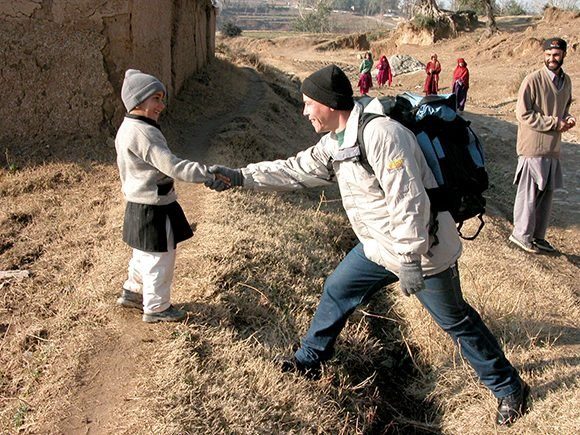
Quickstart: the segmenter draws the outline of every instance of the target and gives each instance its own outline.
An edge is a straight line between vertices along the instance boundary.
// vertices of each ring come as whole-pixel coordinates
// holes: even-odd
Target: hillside
[[[237,189],[219,195],[199,185],[177,184],[180,201],[196,234],[179,249],[172,301],[191,312],[188,321],[177,325],[149,325],[142,322],[138,313],[114,306],[125,275],[130,252],[121,240],[123,208],[112,142],[97,145],[93,159],[90,147],[77,154],[58,153],[59,143],[52,144],[51,160],[12,157],[0,172],[0,270],[29,271],[28,277],[0,279],[0,433],[132,434],[136,433],[199,434],[339,433],[344,434],[413,433],[480,434],[497,432],[492,420],[496,403],[414,298],[403,298],[396,286],[387,289],[352,316],[337,344],[337,354],[319,382],[310,382],[279,372],[272,358],[289,353],[307,328],[325,279],[355,241],[334,188],[282,194],[260,194]],[[515,95],[523,74],[540,66],[539,40],[556,32],[568,39],[571,49],[564,66],[575,84],[580,82],[578,17],[553,15],[544,20],[501,19],[501,33],[487,40],[480,31],[430,46],[394,45],[390,37],[370,39],[373,54],[409,54],[424,61],[436,50],[443,64],[442,85],[447,87],[456,57],[465,57],[473,77],[466,114],[484,141],[492,183],[486,228],[476,242],[466,242],[460,264],[465,297],[477,308],[505,347],[506,353],[532,388],[532,411],[505,434],[578,433],[580,322],[578,194],[579,129],[564,135],[563,157],[566,191],[558,193],[549,237],[561,252],[554,255],[529,256],[507,244],[515,189],[511,183],[515,166]],[[191,79],[160,121],[175,154],[202,162],[241,166],[259,160],[285,158],[317,140],[309,122],[302,117],[298,81],[330,61],[343,66],[355,85],[360,52],[352,48],[319,51],[333,36],[283,35],[260,38],[248,36],[218,42],[218,59],[204,72]],[[370,91],[375,95],[417,90],[425,75],[419,73],[395,77],[395,88]],[[570,112],[580,116],[576,100]]]

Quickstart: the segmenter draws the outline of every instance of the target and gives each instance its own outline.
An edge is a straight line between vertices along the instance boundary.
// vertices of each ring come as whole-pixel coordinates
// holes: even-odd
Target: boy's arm
[[[214,179],[213,175],[209,173],[206,166],[202,164],[177,157],[170,150],[165,139],[160,132],[155,134],[152,137],[148,138],[149,144],[143,157],[145,161],[156,168],[163,173],[175,179],[193,183],[202,183]]]

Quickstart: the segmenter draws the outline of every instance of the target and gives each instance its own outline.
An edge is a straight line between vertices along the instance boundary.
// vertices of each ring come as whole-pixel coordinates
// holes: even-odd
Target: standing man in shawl
[[[373,61],[371,52],[366,52],[364,60],[361,63],[359,70],[360,73],[358,85],[361,95],[366,95],[372,86],[372,80],[371,71],[373,67]]]
[[[437,58],[437,54],[433,53],[431,56],[431,60],[427,63],[426,70],[427,76],[425,81],[424,88],[425,95],[437,95],[438,91],[438,87],[439,75],[441,71],[441,65]]]
[[[528,75],[523,81],[520,87],[516,107],[516,115],[518,122],[517,146],[518,162],[514,183],[518,184],[513,217],[514,229],[508,240],[528,253],[554,252],[555,248],[545,239],[551,208],[554,189],[564,187],[560,159],[561,134],[576,125],[576,120],[569,112],[572,99],[571,79],[562,69],[567,47],[567,42],[560,38],[550,38],[544,42],[544,67]]]
[[[457,62],[458,62],[453,74],[453,81],[452,86],[453,92],[456,96],[457,110],[461,112],[463,111],[466,103],[467,93],[469,86],[469,71],[466,63],[463,58],[459,58]]]
[[[384,54],[380,60],[376,67],[379,70],[377,76],[377,80],[379,87],[383,87],[387,82],[390,88],[392,81],[392,71],[389,63],[387,58]]]

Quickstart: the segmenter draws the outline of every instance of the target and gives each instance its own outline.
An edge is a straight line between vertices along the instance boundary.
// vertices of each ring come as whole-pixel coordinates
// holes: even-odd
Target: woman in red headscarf
[[[456,95],[457,107],[458,111],[463,111],[465,106],[467,96],[467,92],[469,87],[469,71],[466,62],[462,57],[457,60],[458,63],[454,71],[453,76],[453,80],[452,85],[453,93]]]
[[[389,63],[387,57],[383,55],[380,60],[376,67],[379,70],[377,76],[377,81],[379,86],[384,86],[385,83],[388,83],[388,86],[391,86],[392,80],[392,71]]]
[[[438,92],[438,85],[439,75],[441,71],[441,65],[437,58],[437,54],[433,53],[431,56],[431,60],[427,63],[426,70],[427,75],[424,86],[424,91],[426,95],[436,95]]]

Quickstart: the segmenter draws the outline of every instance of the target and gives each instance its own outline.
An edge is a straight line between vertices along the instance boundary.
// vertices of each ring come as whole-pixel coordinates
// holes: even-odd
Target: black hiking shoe
[[[319,380],[322,375],[322,370],[320,365],[316,366],[307,366],[298,361],[294,356],[289,357],[279,357],[275,358],[274,362],[280,366],[280,370],[284,373],[293,373],[303,377],[309,380]]]
[[[498,408],[496,422],[498,425],[507,426],[511,425],[528,411],[528,401],[530,392],[530,388],[525,382],[521,381],[521,386],[520,390],[505,397],[498,399]]]

